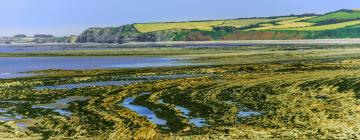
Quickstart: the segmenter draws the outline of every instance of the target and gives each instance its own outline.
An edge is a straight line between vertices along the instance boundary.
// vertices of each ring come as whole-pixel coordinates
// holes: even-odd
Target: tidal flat
[[[0,79],[0,138],[47,139],[196,139],[360,139],[360,45],[310,45],[302,44],[288,45],[284,44],[278,45],[269,45],[236,46],[226,47],[186,47],[130,48],[118,50],[88,50],[2,53],[0,59],[11,57],[47,57],[52,56],[73,57],[79,54],[83,56],[134,56],[139,57],[150,56],[178,58],[185,63],[198,64],[202,65],[173,65],[154,67],[143,67],[129,68],[125,67],[69,70],[55,69],[38,69],[32,72],[33,76]],[[11,64],[0,68],[11,68]]]

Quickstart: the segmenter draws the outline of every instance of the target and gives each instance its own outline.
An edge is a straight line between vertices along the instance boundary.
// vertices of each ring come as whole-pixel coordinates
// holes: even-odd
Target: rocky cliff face
[[[96,28],[90,28],[83,32],[79,37],[77,41],[77,42],[82,43],[122,43],[126,41],[133,40],[135,37],[137,33],[136,29],[129,25],[125,25],[125,26],[116,27]]]
[[[358,24],[360,21],[360,10],[341,10],[321,15],[311,14],[280,16],[261,18],[243,18],[227,20],[176,22],[149,23],[151,25],[146,25],[147,23],[126,25],[118,27],[96,28],[92,28],[88,29],[79,36],[77,42],[84,43],[113,43],[136,42],[149,42],[172,41],[199,41],[222,40],[275,40],[298,39],[320,39],[343,38],[360,38],[360,27]],[[277,24],[280,21],[284,21],[283,27]],[[265,28],[261,28],[266,24],[270,25]],[[301,25],[306,23],[306,27]]]
[[[90,28],[84,31],[78,38],[77,42],[82,43],[114,43],[135,42],[147,42],[164,41],[168,41],[173,40],[174,36],[175,38],[176,31],[161,31],[149,33],[141,33],[137,31],[133,25],[126,25],[118,27],[94,28]]]
[[[86,30],[81,34],[80,35],[77,42],[82,43],[122,43],[123,41],[123,39],[121,35],[121,31],[120,27],[108,27],[106,28],[90,28]]]
[[[160,31],[147,33],[139,34],[131,41],[144,42],[153,42],[170,41],[174,41],[177,35],[180,31],[170,30],[166,30],[164,31]]]
[[[360,28],[346,28],[333,30],[315,31],[246,31],[248,32],[233,30],[228,31],[222,30],[207,31],[195,30],[168,30],[145,33],[141,33],[136,30],[132,25],[126,25],[118,27],[98,28],[92,28],[88,29],[79,36],[77,42],[84,43],[114,43],[137,42],[150,42],[173,41],[200,41],[223,40],[277,40],[300,39],[319,39],[342,38],[360,38]]]

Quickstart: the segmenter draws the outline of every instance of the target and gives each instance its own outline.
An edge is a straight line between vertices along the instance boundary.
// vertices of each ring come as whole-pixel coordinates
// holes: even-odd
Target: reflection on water
[[[4,57],[0,59],[0,78],[11,78],[24,76],[21,72],[26,72],[40,70],[56,69],[69,70],[99,69],[104,68],[135,68],[152,67],[175,66],[193,65],[194,64],[178,61],[177,59],[161,57]]]
[[[180,111],[183,115],[184,117],[189,119],[189,123],[190,123],[196,126],[197,127],[202,127],[207,125],[206,120],[205,118],[193,118],[189,116],[191,112],[190,110],[184,107],[179,106],[175,106],[176,109]]]
[[[243,118],[248,117],[257,116],[261,115],[261,113],[253,111],[240,111],[237,116],[240,117],[245,117]]]
[[[96,47],[97,46],[88,47],[82,46],[79,44],[80,45],[59,44],[55,45],[37,44],[30,44],[26,45],[0,45],[0,53],[13,53],[32,52],[38,52],[57,51],[76,50],[110,50],[119,49],[117,48],[113,48],[100,46]]]
[[[207,126],[206,119],[202,118],[191,118],[190,117],[189,122],[193,124],[197,127],[200,127]]]
[[[176,109],[183,113],[183,114],[186,118],[190,118],[189,117],[191,111],[189,109],[179,106],[175,106]]]
[[[33,104],[32,108],[43,109],[49,109],[60,114],[60,115],[70,117],[72,114],[73,113],[67,110],[71,102],[78,101],[85,101],[89,99],[89,97],[79,96],[72,96],[61,99],[57,100],[53,103],[46,104],[34,105]]]
[[[63,116],[65,116],[70,117],[72,114],[73,113],[69,111],[64,109],[56,109],[52,111],[55,112],[56,112]]]
[[[136,78],[139,78],[151,80],[167,79],[171,79],[186,78],[196,77],[203,76],[211,76],[208,74],[176,74],[172,75],[162,75],[146,76],[141,76]]]
[[[148,108],[146,107],[135,105],[131,104],[133,103],[135,99],[133,98],[126,98],[121,105],[139,114],[140,115],[145,117],[150,121],[158,125],[166,125],[167,121],[163,119],[158,118],[154,112]]]
[[[78,101],[85,101],[89,99],[88,97],[80,96],[72,96],[61,99],[57,100],[53,103],[46,104],[34,105],[31,107],[34,109],[48,109],[53,111],[54,112],[58,113],[63,116],[70,117],[73,113],[67,110],[71,102]],[[31,118],[28,118],[22,115],[17,113],[12,110],[15,106],[13,106],[9,108],[0,108],[0,122],[12,122],[19,127],[22,128],[26,129],[27,128],[29,123],[31,123]],[[0,101],[0,103],[9,103],[20,104],[25,102],[27,101]]]
[[[34,74],[22,73],[0,73],[0,79],[4,79],[18,77],[25,77],[34,76]]]
[[[140,81],[103,81],[101,82],[84,83],[74,84],[69,84],[53,86],[43,86],[37,87],[34,89],[40,90],[49,89],[56,90],[69,89],[73,89],[85,87],[98,86],[118,86],[130,84],[135,83]]]
[[[19,114],[14,112],[9,109],[4,108],[0,108],[0,122],[14,122],[14,124],[21,128],[27,128],[28,124],[30,121],[31,120]]]
[[[177,75],[167,75],[149,76],[130,77],[123,77],[126,78],[132,79],[134,80],[118,81],[103,81],[87,83],[69,84],[60,85],[50,86],[43,86],[35,87],[36,90],[40,90],[49,89],[54,90],[73,89],[86,87],[103,86],[119,86],[131,84],[139,82],[150,81],[154,80],[167,79],[168,79],[187,78],[201,76],[205,76],[205,74],[181,74]]]
[[[174,107],[181,112],[183,116],[189,120],[189,124],[190,123],[196,126],[197,127],[202,127],[207,126],[206,119],[204,118],[194,118],[190,117],[190,115],[191,111],[188,109],[184,107],[180,106],[179,107],[178,105]],[[168,104],[164,102],[162,98],[161,100],[160,98],[159,103],[164,104]]]

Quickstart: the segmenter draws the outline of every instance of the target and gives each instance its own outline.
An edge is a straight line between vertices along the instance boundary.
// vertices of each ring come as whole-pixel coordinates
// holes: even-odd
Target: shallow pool
[[[155,113],[153,111],[146,107],[135,105],[131,104],[133,103],[135,99],[133,98],[126,98],[121,105],[139,114],[140,115],[145,117],[150,121],[158,125],[166,125],[167,121],[163,119],[157,117]]]

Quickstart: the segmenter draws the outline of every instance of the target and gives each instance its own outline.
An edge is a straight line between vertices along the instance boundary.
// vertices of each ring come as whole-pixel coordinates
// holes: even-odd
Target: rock
[[[86,30],[78,37],[77,42],[82,43],[114,43],[135,42],[151,42],[168,41],[172,41],[178,32],[170,30],[153,32],[147,33],[139,33],[133,25],[125,25],[123,26],[117,27],[95,28],[90,28]]]
[[[90,28],[83,32],[78,38],[77,42],[82,43],[122,43],[127,40],[133,40],[134,37],[133,36],[137,34],[137,32],[135,28],[130,25],[123,25],[125,26],[116,27],[96,28]]]

